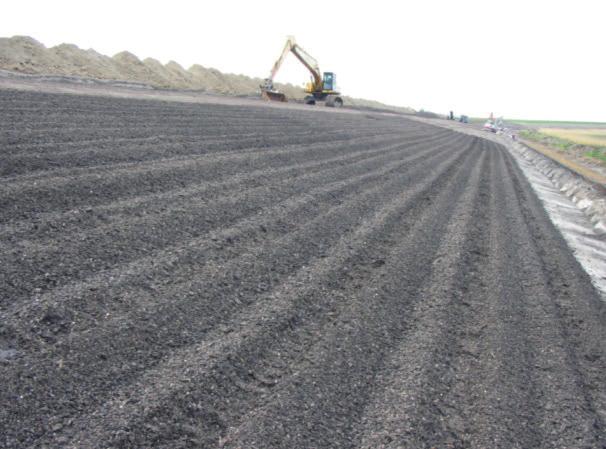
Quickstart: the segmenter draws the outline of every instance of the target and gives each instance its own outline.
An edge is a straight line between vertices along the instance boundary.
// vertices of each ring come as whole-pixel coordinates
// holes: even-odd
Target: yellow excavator
[[[289,52],[292,52],[299,61],[308,69],[312,76],[312,80],[306,84],[305,91],[308,95],[303,99],[306,104],[314,105],[318,102],[324,102],[326,106],[333,107],[339,107],[343,106],[343,100],[336,88],[336,75],[332,72],[321,72],[317,61],[312,57],[297,44],[293,36],[289,36],[285,46],[279,58],[275,63],[270,73],[270,76],[264,80],[264,84],[260,86],[262,97],[268,100],[287,102],[285,94],[280,92],[274,88],[273,80]]]

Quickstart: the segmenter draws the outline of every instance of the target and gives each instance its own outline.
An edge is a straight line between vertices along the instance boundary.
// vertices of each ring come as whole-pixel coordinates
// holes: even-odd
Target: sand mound
[[[165,87],[183,88],[187,88],[187,85],[179,85],[178,80],[174,80],[171,73],[166,66],[159,61],[153,58],[147,58],[142,61],[145,66],[158,77],[161,79]]]
[[[169,81],[163,78],[162,76],[140,60],[132,53],[126,51],[116,54],[112,58],[124,80],[140,82],[152,85],[158,87],[171,87]]]
[[[84,50],[72,44],[62,44],[48,49],[42,44],[31,37],[23,36],[15,36],[10,38],[0,38],[0,69],[32,74],[67,75],[109,80],[127,81],[145,84],[160,88],[171,88],[200,90],[212,93],[241,96],[254,96],[259,94],[259,86],[264,80],[239,74],[225,74],[214,68],[207,68],[196,64],[187,70],[174,61],[164,65],[159,61],[150,57],[142,61],[132,53],[125,51],[110,57],[101,54],[91,49]],[[388,107],[380,103],[367,100],[345,98],[348,105],[413,112],[409,109]],[[288,84],[275,84],[290,99],[302,99],[305,95],[301,88]]]
[[[170,76],[170,78],[175,84],[175,86],[179,86],[183,88],[193,88],[194,83],[194,79],[192,74],[183,68],[181,65],[174,61],[171,61],[165,65],[165,67]]]
[[[191,74],[193,83],[193,88],[201,89],[207,91],[228,94],[232,93],[228,85],[222,76],[217,75],[218,71],[215,72],[200,65],[195,64],[187,71]]]
[[[53,55],[55,59],[62,61],[62,75],[72,75],[95,78],[110,79],[120,79],[120,72],[111,59],[91,49],[87,50],[83,50],[72,44],[62,44],[48,49],[48,53]]]
[[[0,38],[0,66],[4,69],[27,73],[61,73],[63,68],[61,59],[56,57],[47,50],[45,46],[31,37],[23,36],[15,36],[11,38]]]

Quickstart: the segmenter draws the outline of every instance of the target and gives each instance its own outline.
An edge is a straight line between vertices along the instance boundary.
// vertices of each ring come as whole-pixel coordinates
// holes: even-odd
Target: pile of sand
[[[72,44],[63,44],[49,48],[32,38],[24,36],[15,36],[10,38],[0,38],[0,69],[32,74],[59,75],[75,76],[107,80],[127,81],[150,85],[159,88],[170,88],[200,90],[211,93],[240,96],[255,96],[259,94],[259,89],[262,79],[235,74],[226,74],[212,68],[207,68],[197,64],[186,70],[176,62],[172,61],[165,65],[151,57],[142,61],[135,55],[125,51],[110,57],[101,54],[91,49],[83,50]],[[393,108],[373,101],[356,99],[346,97],[346,104],[354,106],[397,109],[406,112],[413,112],[405,108]],[[302,99],[305,95],[302,89],[289,84],[277,84],[277,87],[290,99]]]
[[[57,73],[63,71],[63,62],[60,58],[56,58],[54,54],[46,49],[42,44],[30,37],[18,36],[8,39],[0,39],[0,67],[10,70],[28,73]]]
[[[61,63],[58,69],[52,72],[41,64],[38,68],[39,71],[48,74],[54,74],[71,75],[85,77],[107,79],[119,79],[120,73],[114,65],[111,58],[98,53],[93,50],[83,50],[72,44],[63,44],[46,50],[47,54],[52,55],[55,61],[60,61]]]
[[[197,64],[186,70],[176,62],[172,61],[165,65],[151,57],[142,61],[132,53],[124,51],[110,57],[100,54],[93,50],[83,50],[72,44],[63,44],[47,49],[43,44],[29,37],[16,36],[11,38],[0,38],[0,68],[13,71],[32,74],[63,75],[86,77],[98,79],[127,81],[145,84],[160,88],[192,89],[229,95],[257,95],[262,80],[241,75],[225,74],[213,68],[207,68]],[[304,94],[292,85],[282,86],[289,97],[301,98]]]

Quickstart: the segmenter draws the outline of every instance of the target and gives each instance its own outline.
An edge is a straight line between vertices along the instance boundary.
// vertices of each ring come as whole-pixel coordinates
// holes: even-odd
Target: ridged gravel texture
[[[509,153],[497,143],[393,116],[242,106],[195,104],[0,90],[0,448],[225,448],[229,449],[412,448],[606,448],[606,318],[604,305]]]

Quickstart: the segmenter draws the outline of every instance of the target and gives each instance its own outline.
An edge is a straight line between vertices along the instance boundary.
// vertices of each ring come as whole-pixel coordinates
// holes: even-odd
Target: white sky
[[[18,0],[4,2],[0,16],[0,36],[29,35],[50,47],[66,41],[110,55],[127,49],[141,58],[153,57],[165,63],[172,59],[187,67],[194,63],[217,68],[223,71],[265,77],[282,49],[287,35],[294,35],[303,48],[318,59],[322,70],[336,72],[341,93],[414,108],[484,117],[491,112],[511,118],[606,121],[606,1],[512,0],[492,1],[466,0],[384,1],[246,1],[228,0],[206,1],[125,1],[105,0],[92,2],[63,0],[45,1]],[[305,69],[290,55],[276,80],[301,85],[309,78]]]

